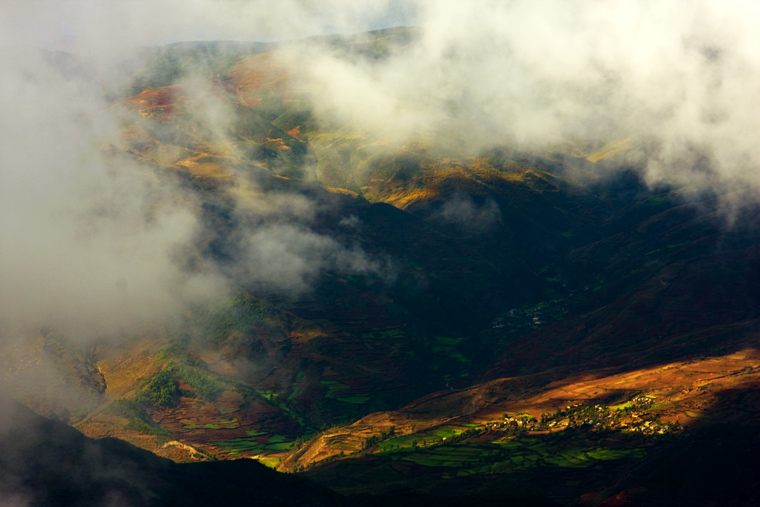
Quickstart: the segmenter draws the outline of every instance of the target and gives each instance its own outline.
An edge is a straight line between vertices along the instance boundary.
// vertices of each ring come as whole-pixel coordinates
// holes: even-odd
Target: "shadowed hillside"
[[[22,406],[10,400],[4,400],[0,424],[0,469],[2,473],[0,492],[3,503],[26,505],[103,505],[109,503],[123,505],[207,505],[217,503],[245,503],[254,497],[256,505],[346,505],[340,496],[305,479],[279,474],[252,460],[232,462],[199,464],[178,464],[116,439],[92,440],[62,423],[41,418]]]

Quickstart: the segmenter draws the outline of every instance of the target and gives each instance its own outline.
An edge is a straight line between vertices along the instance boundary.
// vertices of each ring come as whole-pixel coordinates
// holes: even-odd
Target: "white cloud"
[[[759,155],[755,147],[760,130],[760,92],[760,54],[752,48],[760,47],[760,8],[749,2],[688,2],[679,0],[614,2],[592,0],[487,2],[419,1],[422,36],[416,45],[376,63],[347,61],[327,51],[312,53],[298,63],[322,113],[333,112],[362,131],[405,138],[428,135],[443,145],[474,153],[490,146],[507,143],[523,149],[540,149],[565,141],[618,141],[629,138],[641,149],[635,162],[646,166],[648,179],[713,185],[738,183],[760,186]],[[697,159],[709,160],[709,175],[697,168]]]
[[[183,203],[177,189],[153,177],[150,172],[129,159],[108,155],[109,146],[118,142],[118,127],[115,117],[98,96],[98,89],[64,77],[48,65],[36,50],[20,54],[4,54],[0,64],[4,77],[0,90],[0,107],[6,114],[0,128],[0,301],[0,320],[54,325],[65,332],[90,338],[135,329],[178,311],[184,304],[219,293],[224,284],[212,270],[188,274],[174,259],[189,243],[198,226],[195,216]]]
[[[187,302],[221,293],[227,282],[214,266],[202,264],[188,274],[176,261],[200,227],[178,189],[154,178],[136,163],[103,154],[119,135],[114,113],[98,96],[111,66],[138,46],[199,39],[257,40],[294,38],[327,31],[358,32],[390,20],[409,20],[423,28],[418,43],[374,64],[346,60],[315,47],[298,66],[318,108],[373,134],[404,139],[425,136],[444,146],[471,153],[496,144],[511,143],[524,148],[538,148],[566,140],[631,139],[651,181],[687,181],[705,188],[741,184],[759,189],[760,75],[760,7],[751,2],[701,1],[613,2],[596,0],[350,2],[200,0],[151,2],[137,0],[120,2],[8,0],[0,4],[0,44],[39,44],[76,50],[98,70],[75,77],[61,75],[33,50],[2,50],[0,104],[4,116],[0,128],[0,293],[3,319],[45,317],[84,334],[161,318]],[[343,269],[356,273],[376,269],[364,256],[308,229],[312,203],[269,195],[264,201],[239,206],[241,211],[266,217],[288,209],[289,219],[247,229],[243,236],[250,247],[241,268],[251,277],[302,290],[320,269]],[[223,140],[230,112],[201,86],[194,95],[209,131]]]

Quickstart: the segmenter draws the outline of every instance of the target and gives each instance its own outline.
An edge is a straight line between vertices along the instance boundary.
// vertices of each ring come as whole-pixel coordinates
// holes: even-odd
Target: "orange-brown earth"
[[[293,94],[289,80],[290,72],[286,65],[282,63],[284,56],[283,51],[272,51],[242,59],[229,73],[231,89],[243,106],[254,108],[262,104],[261,92],[272,91],[278,92],[283,99],[289,99]]]
[[[622,416],[603,424],[605,428],[653,434],[718,423],[756,424],[760,419],[760,405],[746,405],[735,396],[741,392],[760,389],[760,350],[747,349],[726,356],[701,358],[623,372],[610,369],[591,371],[546,383],[555,374],[548,372],[529,376],[498,379],[466,389],[433,393],[407,405],[396,411],[371,414],[348,426],[332,428],[320,434],[286,459],[280,467],[285,470],[311,466],[330,458],[381,452],[378,448],[367,450],[362,449],[365,440],[394,428],[395,436],[417,435],[419,442],[440,440],[432,436],[436,429],[444,427],[465,431],[475,425],[489,430],[478,438],[488,440],[503,438],[506,422],[522,420],[519,416],[530,416],[536,420],[524,425],[535,434],[564,431],[570,422],[566,416],[556,418],[545,428],[539,428],[537,423],[541,416],[580,407],[607,407],[613,412],[631,405]]]
[[[138,111],[143,117],[156,120],[162,123],[168,122],[186,106],[189,100],[187,91],[181,85],[173,85],[169,86],[156,88],[148,88],[137,95],[129,98],[124,101],[126,105]]]
[[[75,426],[86,435],[94,438],[115,437],[179,462],[205,460],[212,455],[220,458],[253,457],[262,453],[244,452],[228,455],[229,450],[214,443],[239,438],[249,438],[253,433],[258,442],[266,444],[270,435],[285,435],[292,441],[303,429],[279,408],[256,393],[241,393],[230,384],[213,400],[205,401],[195,396],[180,396],[175,407],[151,407],[148,414],[158,434],[146,434],[145,427],[135,427],[126,416],[109,410],[112,403],[118,400],[134,398],[144,387],[145,383],[168,364],[163,354],[167,342],[159,337],[150,336],[138,341],[123,345],[103,346],[99,352],[100,356],[97,367],[105,382],[104,395],[107,401]],[[178,387],[182,393],[192,393],[192,387],[180,380]],[[204,357],[213,361],[215,355],[207,352]],[[226,371],[233,378],[236,371]],[[262,454],[285,454],[280,451]],[[208,370],[214,371],[213,363]]]

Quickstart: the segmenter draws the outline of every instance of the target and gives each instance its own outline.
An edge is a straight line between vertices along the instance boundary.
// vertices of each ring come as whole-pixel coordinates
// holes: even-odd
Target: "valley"
[[[110,105],[121,119],[119,143],[101,148],[106,155],[140,165],[151,178],[171,186],[202,227],[175,257],[187,274],[212,268],[229,286],[223,297],[186,305],[178,317],[136,334],[87,342],[24,322],[0,334],[0,378],[18,400],[39,413],[66,422],[91,439],[117,438],[179,464],[253,459],[281,472],[305,477],[350,498],[401,493],[482,499],[525,498],[567,505],[738,505],[760,499],[757,486],[733,487],[756,469],[760,415],[760,206],[750,200],[726,219],[724,202],[741,194],[692,193],[687,185],[649,184],[624,155],[638,148],[632,140],[606,139],[595,145],[546,146],[529,151],[510,144],[479,151],[437,144],[435,126],[411,140],[376,134],[320,112],[296,65],[304,44],[326,44],[349,61],[372,62],[404,50],[416,36],[414,29],[396,28],[356,36],[234,47],[211,43],[157,48],[128,86],[110,91]],[[726,485],[708,489],[703,482],[714,471]]]

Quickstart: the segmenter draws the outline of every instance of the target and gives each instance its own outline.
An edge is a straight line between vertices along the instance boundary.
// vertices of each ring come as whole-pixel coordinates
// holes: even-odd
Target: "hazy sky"
[[[4,0],[0,6],[0,44],[19,44],[74,51],[81,50],[92,45],[104,45],[109,47],[143,45],[162,45],[177,41],[200,40],[231,40],[264,41],[289,39],[328,33],[354,32],[415,23],[418,2],[399,0],[162,0]]]

